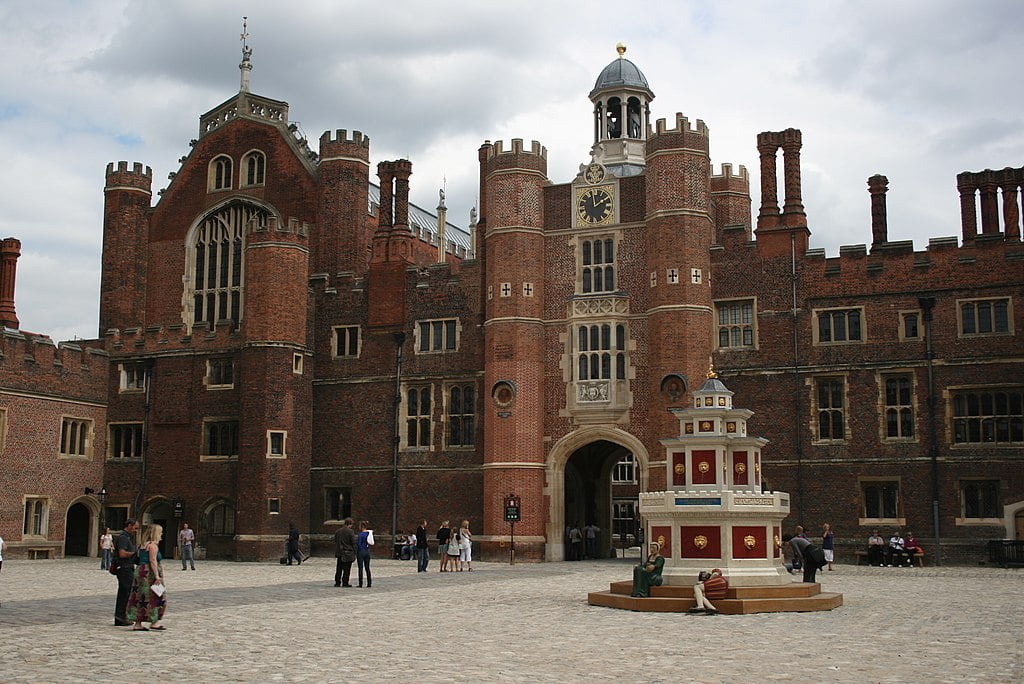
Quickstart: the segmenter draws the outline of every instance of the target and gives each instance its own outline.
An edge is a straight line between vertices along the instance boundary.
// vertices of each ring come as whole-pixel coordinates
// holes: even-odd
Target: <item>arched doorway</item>
[[[167,499],[158,499],[146,505],[142,518],[142,525],[158,524],[163,527],[163,538],[159,545],[160,552],[165,559],[173,558],[177,539],[176,521],[173,517],[171,505]]]
[[[588,514],[592,515],[594,524],[601,528],[598,544],[599,555],[610,555],[612,535],[612,470],[625,455],[633,455],[638,491],[646,491],[649,461],[647,450],[636,437],[618,428],[595,426],[581,429],[567,435],[553,445],[548,455],[545,492],[548,500],[548,520],[546,526],[545,561],[567,560],[566,533],[572,523],[586,526]]]
[[[567,527],[578,526],[586,538],[585,526],[596,525],[599,529],[595,546],[596,553],[586,547],[588,542],[584,539],[582,552],[588,557],[605,558],[610,556],[612,536],[612,471],[623,458],[633,456],[629,450],[618,444],[605,440],[597,440],[575,450],[566,463],[564,472],[565,516]]]
[[[232,502],[222,499],[214,499],[206,504],[203,508],[202,520],[197,535],[197,543],[205,549],[205,558],[212,559],[233,560],[235,548],[234,542],[235,530],[235,508]]]
[[[66,519],[64,551],[64,556],[90,556],[90,550],[92,515],[88,507],[81,502],[76,502],[68,508]]]

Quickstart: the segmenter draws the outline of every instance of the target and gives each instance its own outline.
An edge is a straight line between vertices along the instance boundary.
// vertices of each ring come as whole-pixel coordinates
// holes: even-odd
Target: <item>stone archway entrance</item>
[[[80,502],[76,502],[67,509],[64,550],[64,556],[90,556],[90,549],[92,518],[92,513],[86,505]]]
[[[163,537],[159,545],[160,552],[165,559],[174,558],[177,536],[176,521],[173,517],[171,505],[167,500],[159,499],[146,506],[141,521],[143,525],[158,524],[163,527]]]
[[[605,440],[598,440],[576,450],[568,459],[564,470],[565,516],[567,527],[578,526],[581,531],[590,524],[598,526],[597,540],[592,549],[587,549],[587,542],[585,538],[581,552],[587,557],[605,558],[610,555],[612,535],[612,497],[611,474],[617,463],[631,454],[629,450],[618,444]],[[566,550],[566,558],[572,558],[571,548]]]
[[[597,547],[605,555],[610,555],[612,534],[612,499],[611,478],[613,469],[622,456],[632,453],[636,467],[638,491],[645,491],[648,479],[649,456],[646,448],[636,437],[618,428],[597,426],[580,429],[567,435],[553,445],[548,455],[545,493],[548,505],[548,518],[545,530],[545,561],[567,560],[566,534],[571,523],[586,526],[588,513],[594,516],[593,522],[601,529]]]

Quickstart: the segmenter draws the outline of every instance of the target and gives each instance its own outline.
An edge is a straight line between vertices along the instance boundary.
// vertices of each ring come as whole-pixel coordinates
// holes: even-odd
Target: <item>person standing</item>
[[[366,581],[366,588],[372,587],[372,576],[370,570],[371,548],[374,544],[373,532],[369,525],[368,521],[360,521],[360,531],[357,537],[356,548],[358,571],[358,586],[363,588],[363,576],[365,567]]]
[[[586,545],[586,554],[589,559],[597,559],[597,536],[601,529],[592,522],[584,527],[584,533]]]
[[[293,522],[290,522],[288,536],[286,545],[287,565],[293,565],[293,559],[297,560],[300,566],[302,562],[302,556],[299,550],[299,533]]]
[[[179,553],[182,565],[182,571],[186,571],[186,560],[191,564],[191,570],[195,571],[194,554],[194,543],[195,537],[194,532],[189,526],[187,522],[184,522],[178,536]]]
[[[570,560],[577,561],[582,559],[582,534],[578,526],[574,524],[569,530],[570,552]]]
[[[472,571],[472,535],[468,520],[463,520],[459,533],[460,563],[461,567],[465,567],[467,571]]]
[[[831,529],[829,523],[823,523],[822,542],[821,548],[823,552],[825,561],[828,566],[828,571],[833,571],[832,565],[834,558],[834,534]]]
[[[135,572],[135,557],[137,549],[133,536],[139,529],[139,523],[133,518],[129,518],[126,522],[124,528],[119,534],[114,547],[114,561],[117,566],[117,574],[118,588],[115,609],[114,625],[119,626],[132,626],[126,615],[128,601],[132,588]]]
[[[336,531],[334,538],[336,549],[336,569],[334,587],[351,587],[350,580],[351,565],[356,560],[356,536],[352,528],[354,521],[350,518],[346,518],[340,528]]]
[[[429,549],[427,532],[426,527],[427,523],[426,519],[422,519],[416,530],[415,536],[416,540],[416,547],[418,558],[418,572],[426,572],[429,561]]]
[[[449,557],[448,552],[448,544],[451,537],[451,531],[448,519],[442,522],[437,534],[438,548],[440,560],[440,572],[446,572],[447,570]]]
[[[133,631],[162,631],[166,628],[160,623],[166,610],[166,594],[164,589],[161,562],[163,558],[158,546],[164,532],[160,524],[150,524],[144,531],[138,555],[138,565],[135,570],[133,587],[127,606],[126,616],[133,625]],[[151,627],[145,628],[143,622],[149,622]]]
[[[111,564],[113,547],[113,538],[108,527],[105,532],[101,537],[99,542],[101,555],[101,570],[108,570]]]
[[[459,532],[455,525],[451,525],[450,531],[448,553],[451,565],[451,571],[462,571],[462,567],[460,561],[460,545],[461,541],[459,536]]]
[[[1,536],[0,539],[0,571],[2,571],[3,557],[4,542]]]

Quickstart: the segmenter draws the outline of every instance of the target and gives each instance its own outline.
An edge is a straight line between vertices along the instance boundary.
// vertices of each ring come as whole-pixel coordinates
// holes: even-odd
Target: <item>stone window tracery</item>
[[[402,446],[406,449],[425,449],[431,446],[432,387],[428,385],[406,387],[404,394],[403,409],[405,414],[406,428]]]
[[[475,412],[476,398],[475,387],[471,384],[449,386],[447,399],[448,441],[448,446],[473,446],[475,438]]]
[[[718,349],[751,347],[755,346],[755,329],[754,300],[721,301],[716,303],[718,334]]]
[[[237,329],[242,315],[245,236],[247,229],[266,230],[269,217],[267,211],[242,203],[235,203],[222,208],[203,219],[194,231],[189,247],[189,268],[186,279],[187,292],[185,320],[187,324],[212,329],[219,323],[228,322]]]
[[[257,151],[253,151],[245,155],[242,160],[242,169],[245,174],[245,182],[244,187],[264,185],[265,179],[265,168],[266,164],[265,155],[261,152]]]
[[[600,238],[583,240],[581,244],[581,280],[583,293],[611,292],[616,290],[615,273],[615,240],[609,236]]]
[[[885,435],[887,439],[910,439],[914,437],[913,382],[911,375],[885,376],[884,383],[884,407]]]
[[[997,299],[983,299],[962,301],[958,302],[960,313],[959,319],[961,336],[1010,334],[1012,327],[1012,316],[1009,297]]]
[[[209,191],[228,190],[232,188],[232,162],[231,158],[225,155],[216,156],[210,163],[209,170]]]

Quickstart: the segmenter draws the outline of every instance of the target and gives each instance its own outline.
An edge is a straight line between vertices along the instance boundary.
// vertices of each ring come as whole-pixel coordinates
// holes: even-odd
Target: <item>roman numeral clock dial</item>
[[[577,195],[576,210],[577,220],[588,225],[599,225],[610,222],[614,215],[614,201],[610,188],[600,187],[581,189]]]

